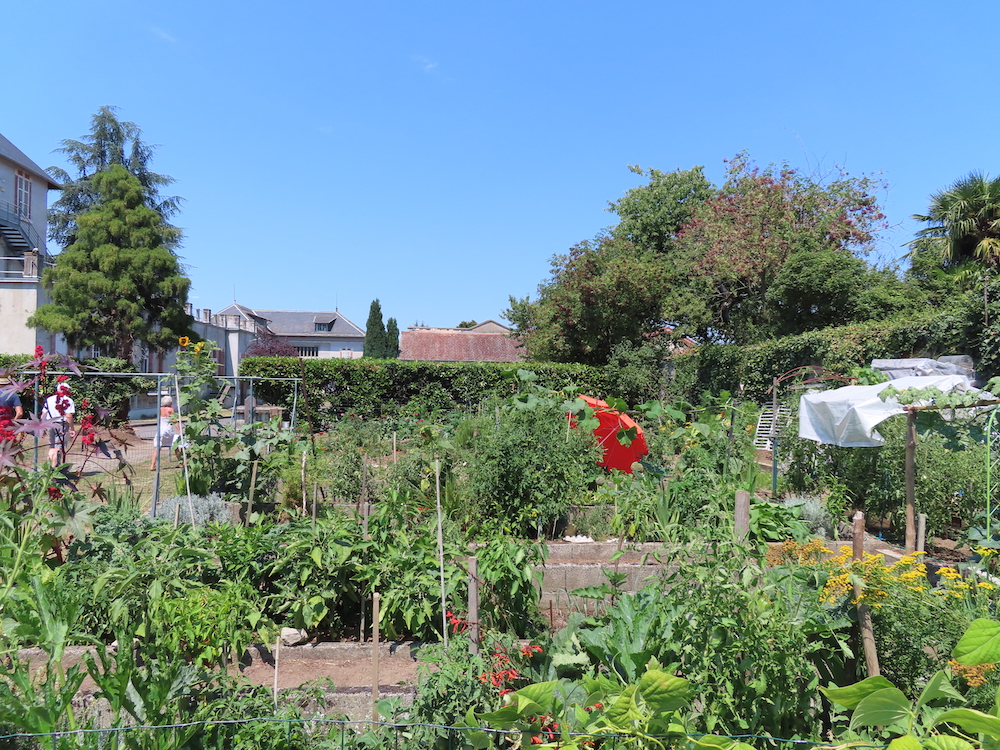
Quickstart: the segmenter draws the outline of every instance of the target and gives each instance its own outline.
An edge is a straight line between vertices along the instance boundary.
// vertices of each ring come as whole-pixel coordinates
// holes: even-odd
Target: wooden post
[[[372,638],[373,644],[372,669],[373,673],[372,680],[372,722],[379,722],[378,706],[379,694],[380,641],[379,620],[380,594],[376,591],[373,595],[372,608]]]
[[[917,517],[916,551],[921,552],[925,552],[926,536],[926,524],[927,516],[923,513],[919,513]]]
[[[280,644],[280,635],[276,640],[274,654],[273,653],[274,661],[273,697],[275,709],[277,709],[278,701],[279,664]]]
[[[862,594],[860,584],[854,584],[853,593],[857,606],[860,634],[864,652],[867,671],[867,676],[878,676],[880,672],[879,664],[870,611],[867,604],[859,600]],[[857,511],[852,520],[853,560],[863,560],[865,526],[864,515],[861,511]]]
[[[369,537],[368,532],[368,524],[369,506],[366,498],[362,503],[363,524],[362,528],[363,534],[363,540],[367,541]],[[365,607],[361,606],[360,641],[365,643],[366,637],[366,632],[367,628]]]
[[[307,506],[306,474],[307,452],[303,450],[301,465],[301,484],[302,506],[302,513],[305,514]]]
[[[312,506],[312,529],[315,533],[317,518],[317,511],[318,493],[319,489],[318,480],[314,484],[314,488]]]
[[[256,478],[258,466],[258,460],[254,460],[252,464],[251,479],[249,493],[247,518],[248,524],[250,515],[252,513],[254,496],[255,492]]]
[[[440,575],[440,598],[441,596],[443,641],[445,648],[448,644],[448,628],[446,588],[445,584],[443,538],[443,517],[441,499],[440,461],[436,457],[434,463],[437,511],[437,537]]]
[[[749,533],[750,525],[750,492],[743,490],[735,492],[735,513],[734,536],[735,541],[740,542],[746,539]]]
[[[469,578],[468,585],[468,613],[470,642],[469,646],[470,654],[475,655],[479,653],[480,632],[479,609],[478,559],[474,556],[468,556],[467,565]]]
[[[777,498],[778,462],[778,391],[779,381],[778,377],[774,377],[772,385],[772,424],[771,439],[772,461],[772,499]]]
[[[910,409],[907,413],[907,425],[905,451],[905,488],[906,494],[905,517],[905,553],[910,554],[916,551],[915,506],[915,474],[916,428],[915,424],[916,418],[916,412]]]

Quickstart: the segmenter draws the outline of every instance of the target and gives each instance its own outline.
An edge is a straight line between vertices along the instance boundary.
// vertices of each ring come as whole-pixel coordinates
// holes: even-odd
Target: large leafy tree
[[[660,330],[664,323],[661,313],[663,300],[670,295],[669,275],[660,255],[625,240],[605,236],[576,245],[566,254],[555,256],[551,262],[551,277],[538,286],[538,300],[510,298],[510,308],[502,315],[511,322],[530,359],[603,365],[607,362],[615,346],[622,342],[641,343],[647,335]]]
[[[884,216],[873,193],[879,185],[874,179],[841,174],[830,180],[818,180],[786,165],[760,169],[743,153],[730,162],[726,182],[721,190],[698,207],[691,221],[681,230],[674,244],[674,266],[689,283],[666,305],[665,318],[686,324],[700,338],[747,343],[775,334],[776,310],[768,304],[768,292],[786,262],[798,253],[839,252],[845,264],[850,253],[865,254],[875,246],[877,230],[884,226]],[[839,256],[826,256],[835,262]]]
[[[931,197],[927,215],[915,214],[913,219],[927,224],[910,244],[918,252],[927,251],[937,256],[945,267],[956,267],[972,259],[994,269],[1000,266],[1000,178],[990,180],[983,172],[972,172]]]
[[[670,249],[678,233],[691,219],[697,207],[715,193],[715,188],[705,177],[701,166],[666,173],[656,169],[646,170],[631,164],[629,170],[648,179],[648,183],[628,190],[622,198],[608,204],[608,210],[618,216],[621,221],[609,231],[614,237],[631,241],[637,246],[663,254]]]
[[[94,180],[97,175],[108,170],[114,165],[124,166],[140,183],[143,204],[157,213],[166,226],[174,230],[166,240],[166,247],[173,249],[179,244],[181,234],[169,225],[169,220],[179,210],[180,198],[160,196],[160,189],[174,182],[173,178],[152,172],[149,167],[155,148],[143,142],[141,129],[132,122],[119,120],[116,115],[117,108],[103,105],[91,119],[91,131],[79,140],[66,139],[57,151],[65,156],[72,168],[72,174],[58,167],[50,167],[48,171],[52,177],[63,185],[61,197],[49,208],[49,237],[63,248],[75,243],[78,217],[95,208],[100,198]]]
[[[141,342],[159,349],[173,349],[179,336],[189,333],[190,317],[184,310],[190,283],[184,275],[177,258],[168,248],[176,241],[177,231],[166,223],[158,212],[146,205],[146,195],[141,182],[122,165],[115,164],[89,179],[96,198],[93,208],[77,217],[73,243],[57,256],[55,266],[45,271],[42,282],[50,291],[52,302],[39,307],[28,323],[64,335],[73,349],[96,344],[107,354],[132,362],[135,346]]]

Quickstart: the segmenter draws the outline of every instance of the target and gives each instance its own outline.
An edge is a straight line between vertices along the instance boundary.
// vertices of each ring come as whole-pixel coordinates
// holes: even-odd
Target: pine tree
[[[74,243],[56,257],[55,266],[44,271],[43,283],[50,292],[52,302],[39,307],[28,323],[54,333],[62,333],[72,349],[95,344],[114,356],[132,362],[135,345],[141,342],[160,349],[174,348],[180,336],[189,334],[190,318],[184,309],[191,280],[184,276],[179,261],[169,248],[178,234],[156,211],[146,205],[143,185],[123,166],[117,164],[93,176],[91,183],[97,198],[95,207],[77,218]]]
[[[387,335],[384,323],[379,299],[375,298],[371,304],[366,326],[366,332],[363,353],[364,357],[381,359],[386,357],[387,341]]]
[[[96,207],[99,199],[94,179],[97,174],[108,171],[112,165],[123,165],[141,184],[143,204],[157,213],[167,227],[174,230],[166,242],[167,249],[175,249],[181,240],[180,232],[169,224],[169,220],[179,209],[181,199],[177,197],[162,197],[158,190],[174,182],[173,178],[150,171],[149,166],[154,149],[141,140],[142,131],[133,122],[117,120],[115,107],[102,106],[91,120],[91,131],[79,140],[65,139],[57,152],[64,154],[77,174],[73,177],[63,169],[51,167],[47,170],[54,179],[63,185],[61,196],[49,209],[49,238],[64,248],[76,242],[77,218]]]

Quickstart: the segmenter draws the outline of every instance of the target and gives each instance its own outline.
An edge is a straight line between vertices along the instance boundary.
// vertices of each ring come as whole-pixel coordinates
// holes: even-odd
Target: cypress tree
[[[369,315],[367,320],[363,356],[373,358],[386,358],[387,334],[383,320],[380,302],[377,297],[371,304]]]
[[[386,358],[395,359],[399,358],[399,331],[397,322],[395,318],[390,317],[387,323],[386,346]]]

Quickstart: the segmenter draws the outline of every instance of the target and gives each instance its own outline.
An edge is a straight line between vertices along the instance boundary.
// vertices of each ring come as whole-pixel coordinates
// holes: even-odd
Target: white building
[[[36,346],[41,345],[47,352],[66,349],[62,337],[27,326],[27,321],[40,305],[50,302],[41,283],[41,273],[52,261],[46,249],[47,213],[47,190],[61,188],[42,169],[2,135],[0,135],[0,352],[14,354],[33,354]]]

